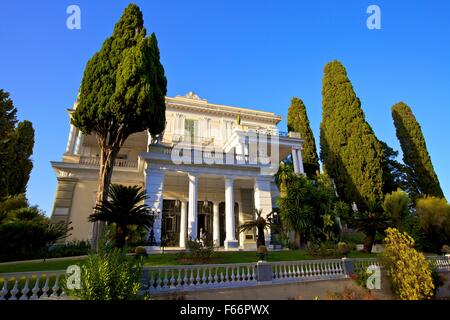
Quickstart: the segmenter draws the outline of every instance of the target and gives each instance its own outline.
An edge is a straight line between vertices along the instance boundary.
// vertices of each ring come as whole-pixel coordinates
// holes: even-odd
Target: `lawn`
[[[65,270],[69,265],[76,264],[83,262],[86,258],[74,259],[68,259],[37,261],[29,262],[25,261],[12,264],[0,264],[0,273],[55,270]],[[208,264],[246,263],[257,262],[256,252],[215,252]],[[183,255],[178,253],[166,253],[162,254],[152,254],[147,257],[145,261],[145,266],[161,266],[194,264],[188,259],[186,259],[187,255]],[[312,259],[319,259],[310,255],[304,250],[290,250],[288,251],[273,251],[269,253],[267,261],[290,261]],[[369,254],[354,251],[347,256],[353,258],[357,258],[376,257],[376,254]]]

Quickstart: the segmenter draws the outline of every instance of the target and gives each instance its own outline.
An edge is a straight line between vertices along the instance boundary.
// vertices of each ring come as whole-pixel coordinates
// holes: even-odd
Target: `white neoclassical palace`
[[[129,137],[119,154],[114,166],[113,183],[128,185],[140,185],[146,189],[148,206],[160,212],[155,222],[153,233],[156,244],[171,247],[185,248],[187,239],[195,239],[202,235],[208,235],[215,244],[229,250],[255,248],[255,233],[238,233],[238,225],[255,217],[254,209],[261,209],[265,217],[273,210],[278,193],[274,178],[279,161],[291,154],[296,173],[303,173],[302,141],[296,132],[282,133],[276,127],[282,118],[274,113],[210,103],[191,92],[184,96],[166,97],[166,128],[164,133],[157,137],[152,137],[146,132],[140,132]],[[97,186],[99,159],[99,150],[94,135],[85,136],[71,125],[66,151],[61,161],[51,162],[58,180],[52,216],[53,221],[72,221],[73,230],[68,240],[90,239],[92,235],[92,225],[87,219],[94,205]],[[70,117],[76,107],[77,103],[68,111]]]

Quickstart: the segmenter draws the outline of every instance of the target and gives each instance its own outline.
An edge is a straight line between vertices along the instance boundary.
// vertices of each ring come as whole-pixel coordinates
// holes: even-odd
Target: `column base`
[[[239,241],[237,240],[225,240],[224,243],[225,250],[230,250],[228,251],[235,250],[235,251],[239,250]]]

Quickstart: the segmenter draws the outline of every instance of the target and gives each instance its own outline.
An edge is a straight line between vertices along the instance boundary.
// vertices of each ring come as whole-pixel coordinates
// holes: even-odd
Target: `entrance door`
[[[162,219],[161,232],[162,242],[164,246],[174,247],[179,246],[180,223],[181,217],[181,206],[177,206],[175,200],[163,200],[163,206]]]
[[[206,236],[207,240],[212,240],[212,218],[213,220],[212,211],[213,206],[212,202],[208,202],[205,206],[205,201],[200,201],[198,202],[197,211],[197,234],[199,239],[202,233]]]

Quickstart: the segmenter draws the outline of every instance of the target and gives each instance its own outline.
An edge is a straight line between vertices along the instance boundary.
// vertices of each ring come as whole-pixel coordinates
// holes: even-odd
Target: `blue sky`
[[[448,20],[450,2],[445,0],[425,1],[383,1],[377,0],[317,1],[208,0],[198,1],[135,1],[142,9],[147,30],[156,33],[168,82],[168,96],[184,94],[192,90],[211,102],[273,111],[285,117],[292,95],[304,99],[317,143],[321,118],[321,83],[324,65],[334,59],[343,61],[369,122],[379,138],[396,149],[400,149],[390,113],[391,105],[402,100],[411,106],[422,127],[433,163],[446,196],[450,198],[449,152],[450,148],[450,24]],[[0,4],[0,87],[10,92],[19,112],[19,118],[31,120],[36,130],[36,142],[33,157],[34,167],[28,189],[28,199],[50,214],[56,186],[56,177],[50,166],[50,160],[60,160],[65,149],[69,127],[69,119],[66,111],[74,102],[86,62],[112,32],[114,24],[130,1],[89,1],[85,0],[31,1],[9,0]],[[381,8],[382,30],[369,30],[366,26],[366,8],[374,3]],[[81,9],[81,30],[67,30],[66,25],[66,7],[76,3]],[[284,120],[279,127],[285,131],[286,124]]]

